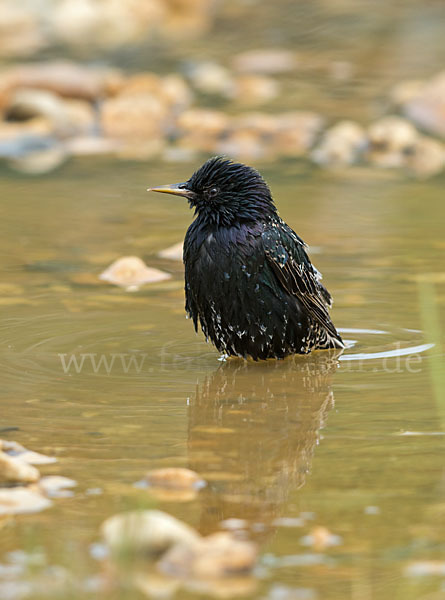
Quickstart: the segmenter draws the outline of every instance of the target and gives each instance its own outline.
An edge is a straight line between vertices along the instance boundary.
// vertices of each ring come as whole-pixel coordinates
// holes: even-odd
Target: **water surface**
[[[265,363],[219,362],[217,353],[184,317],[182,264],[158,259],[157,252],[182,238],[192,216],[185,204],[175,198],[145,194],[146,185],[184,180],[191,166],[141,165],[96,160],[72,162],[51,176],[27,180],[3,171],[3,200],[0,233],[2,323],[0,349],[2,384],[0,394],[2,436],[57,456],[60,462],[46,471],[75,478],[79,483],[73,497],[58,499],[48,511],[1,523],[0,562],[8,563],[8,553],[19,549],[42,554],[44,565],[64,567],[75,597],[85,597],[88,586],[93,597],[140,598],[143,593],[127,583],[95,588],[101,565],[90,556],[90,546],[100,540],[99,527],[103,519],[121,510],[156,506],[196,526],[203,533],[215,532],[226,518],[246,519],[247,535],[261,544],[260,568],[245,593],[248,597],[274,597],[284,586],[316,598],[415,598],[440,589],[440,579],[407,577],[406,570],[412,561],[443,559],[443,423],[431,377],[439,347],[412,356],[390,357],[399,349],[441,342],[424,329],[420,311],[418,275],[443,272],[443,182],[411,182],[398,175],[383,176],[371,171],[329,175],[287,162],[263,167],[282,215],[314,249],[312,256],[335,300],[333,319],[353,344],[339,360],[322,352],[306,358]],[[160,466],[189,466],[210,482],[195,500],[183,503],[156,500],[134,485],[148,469]],[[141,256],[148,264],[171,272],[173,279],[132,293],[100,283],[93,278],[116,257],[129,254]],[[316,551],[300,543],[319,524],[341,538],[341,544]],[[285,527],[276,518],[299,518],[300,527]],[[85,355],[82,368],[66,367],[70,358]],[[435,301],[443,307],[443,286],[437,284]],[[109,372],[97,360],[116,358]],[[362,361],[347,359],[363,353]],[[180,597],[196,597],[190,590]]]

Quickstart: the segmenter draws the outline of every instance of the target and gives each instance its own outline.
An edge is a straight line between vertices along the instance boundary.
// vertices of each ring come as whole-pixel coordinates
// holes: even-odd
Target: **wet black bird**
[[[167,186],[150,188],[154,191],[184,196],[195,211],[195,218],[187,232],[184,243],[186,310],[197,330],[199,322],[204,333],[224,355],[250,356],[254,359],[281,358],[291,354],[305,354],[316,349],[343,348],[344,344],[328,315],[333,299],[320,281],[321,275],[309,260],[303,240],[279,217],[269,188],[259,173],[251,167],[218,156],[206,161],[186,182]]]

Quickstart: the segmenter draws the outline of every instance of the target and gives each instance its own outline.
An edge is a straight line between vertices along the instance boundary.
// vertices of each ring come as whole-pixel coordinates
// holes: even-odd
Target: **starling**
[[[193,320],[196,331],[199,323],[206,338],[211,340],[220,352],[228,356],[250,357],[254,359],[282,358],[291,354],[306,354],[316,349],[344,348],[344,344],[329,316],[332,300],[328,290],[320,283],[321,275],[311,263],[306,251],[307,245],[278,215],[269,187],[256,169],[221,157],[215,157],[208,160],[184,183],[152,188],[148,190],[184,196],[195,211],[195,218],[185,236],[183,254],[185,273],[186,312]]]

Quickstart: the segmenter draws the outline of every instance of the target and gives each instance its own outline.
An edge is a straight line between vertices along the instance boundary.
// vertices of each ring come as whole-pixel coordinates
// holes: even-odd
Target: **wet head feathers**
[[[194,193],[189,202],[199,217],[210,223],[226,226],[258,219],[276,212],[270,190],[260,173],[250,166],[235,162],[223,157],[215,157],[210,159],[196,171],[186,183],[187,188]]]

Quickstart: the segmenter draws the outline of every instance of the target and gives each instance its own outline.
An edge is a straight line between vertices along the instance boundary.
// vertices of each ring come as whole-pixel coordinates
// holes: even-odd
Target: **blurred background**
[[[196,154],[224,154],[247,161],[271,161],[281,157],[304,158],[324,168],[366,164],[401,169],[413,177],[430,177],[442,172],[444,165],[444,137],[445,88],[442,2],[433,0],[423,2],[319,0],[310,3],[281,0],[272,6],[260,0],[23,0],[0,0],[0,58],[2,65],[0,80],[0,156],[20,171],[49,172],[73,155],[111,155],[139,160],[158,158],[172,162],[196,160]]]

